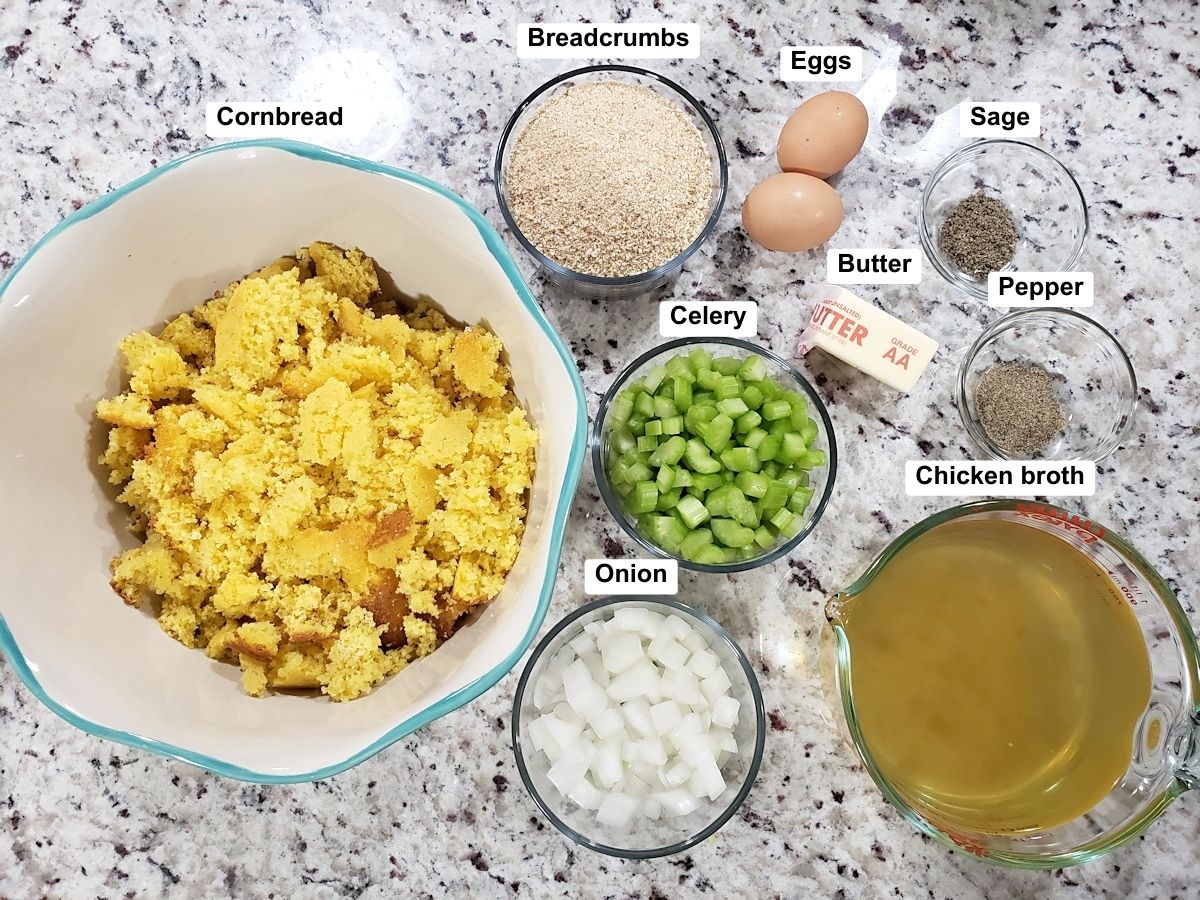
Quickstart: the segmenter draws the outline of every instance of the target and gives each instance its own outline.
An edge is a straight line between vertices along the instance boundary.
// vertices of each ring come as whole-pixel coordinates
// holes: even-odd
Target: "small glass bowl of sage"
[[[1087,460],[1097,462],[1111,455],[1120,445],[1132,423],[1138,395],[1136,377],[1128,356],[1114,336],[1093,320],[1073,310],[1058,308],[1020,309],[1001,318],[984,331],[967,352],[959,370],[956,388],[956,403],[966,431],[985,456],[994,459]]]
[[[992,271],[1072,271],[1077,267],[1088,230],[1088,211],[1079,185],[1061,162],[1038,147],[1016,140],[996,139],[976,141],[952,153],[934,170],[923,190],[918,216],[919,234],[923,250],[935,269],[951,286],[979,299],[987,298],[987,274]]]

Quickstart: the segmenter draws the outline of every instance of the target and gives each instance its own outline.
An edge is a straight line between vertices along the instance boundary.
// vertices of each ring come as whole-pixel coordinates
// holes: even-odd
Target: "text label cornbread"
[[[525,523],[537,435],[512,393],[499,339],[479,327],[457,327],[425,300],[409,313],[382,297],[374,262],[360,251],[318,242],[233,284],[199,307],[170,321],[158,336],[139,331],[120,342],[130,389],[97,405],[97,416],[113,426],[102,459],[146,542],[112,560],[113,587],[131,605],[152,594],[160,599],[159,623],[168,634],[216,659],[240,662],[244,689],[257,696],[269,688],[319,688],[335,700],[354,699],[445,640],[465,613],[497,595],[517,556]]]

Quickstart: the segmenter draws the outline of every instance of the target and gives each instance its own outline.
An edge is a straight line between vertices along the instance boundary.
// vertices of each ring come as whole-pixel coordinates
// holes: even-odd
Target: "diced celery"
[[[694,486],[702,490],[707,491],[713,490],[722,486],[725,482],[721,474],[697,474],[693,476],[693,482]]]
[[[630,512],[636,515],[653,511],[657,505],[658,491],[653,481],[637,481],[629,498],[630,506]]]
[[[682,377],[676,377],[673,381],[672,394],[676,411],[681,412],[685,412],[689,408],[693,401],[693,391],[692,382]]]
[[[746,471],[757,472],[760,467],[760,462],[753,448],[749,447],[734,447],[723,451],[720,455],[721,462],[730,470],[734,472],[742,472]]]
[[[684,376],[692,376],[692,368],[686,356],[680,355],[671,358],[665,365],[666,373],[673,378]]]
[[[611,447],[618,453],[623,453],[634,448],[636,440],[631,431],[626,426],[621,426],[612,430],[609,438]]]
[[[690,530],[697,527],[709,518],[709,513],[704,504],[690,496],[681,498],[676,505],[676,511],[683,522]]]
[[[741,390],[741,383],[734,375],[723,375],[713,391],[713,396],[717,401],[739,397]]]
[[[617,393],[608,406],[604,472],[643,535],[665,552],[700,563],[719,566],[760,554],[778,541],[780,534],[795,535],[804,527],[804,513],[813,495],[806,470],[827,464],[826,452],[811,447],[820,430],[808,414],[810,399],[770,377],[768,361],[757,355],[712,357],[707,351],[696,350],[664,361]]]
[[[634,409],[634,404],[632,396],[623,392],[614,398],[609,407],[607,414],[609,421],[614,425],[620,425],[627,422]]]
[[[710,420],[702,430],[700,436],[706,446],[713,452],[721,452],[729,443],[733,429],[733,420],[723,413],[719,413]]]
[[[647,465],[639,461],[634,460],[627,468],[625,476],[623,480],[631,484],[635,484],[643,482],[649,482],[653,477],[653,473]]]
[[[694,472],[702,474],[713,474],[721,471],[721,464],[713,458],[704,443],[694,438],[687,441],[684,458],[689,468]]]
[[[722,481],[722,485],[709,491],[705,503],[710,515],[714,517],[723,517],[728,515],[728,501],[734,486]]]
[[[748,546],[754,541],[755,533],[753,529],[741,525],[731,519],[721,518],[713,518],[709,524],[715,540],[728,547],[739,548]]]
[[[735,479],[735,483],[746,495],[757,498],[761,498],[765,496],[771,485],[771,480],[764,475],[749,471],[741,471]],[[786,489],[784,489],[784,498],[786,499]]]
[[[757,527],[760,523],[759,515],[753,504],[740,490],[735,488],[735,492],[730,493],[728,501],[728,515],[742,525],[748,527]]]
[[[791,495],[787,504],[787,508],[797,515],[803,515],[806,510],[813,495],[813,489],[806,487],[799,487]]]
[[[794,517],[793,513],[785,508],[782,508],[774,512],[770,519],[770,523],[781,530],[786,528],[792,521]]]
[[[735,431],[740,434],[745,434],[755,429],[762,421],[761,415],[753,410],[750,410],[737,417],[735,424]],[[722,401],[725,402],[734,402],[732,401]]]
[[[696,557],[701,549],[712,544],[713,536],[710,530],[706,528],[698,528],[687,535],[681,542],[679,552],[686,559],[696,561]]]
[[[653,543],[670,553],[677,553],[683,540],[687,535],[687,529],[679,519],[672,515],[659,515],[651,518],[647,524],[647,535]]]
[[[650,465],[656,466],[667,465],[675,465],[682,459],[687,448],[687,441],[681,436],[675,435],[667,438],[655,451],[650,459]]]
[[[755,382],[759,382],[766,378],[767,374],[767,366],[765,360],[760,356],[754,354],[746,358],[742,363],[738,370],[738,376],[746,381]]]
[[[675,485],[675,470],[670,466],[665,465],[659,468],[655,481],[657,488],[661,494],[672,489]]]
[[[682,490],[678,489],[675,489],[659,494],[656,505],[656,509],[661,512],[669,512],[673,510],[683,495]]]
[[[719,414],[715,407],[693,404],[687,411],[684,417],[684,424],[689,432],[699,435],[705,425]]]
[[[657,365],[649,371],[643,378],[646,390],[651,394],[656,391],[667,375],[666,369]]]
[[[780,449],[776,456],[782,462],[797,462],[806,455],[806,448],[803,439],[797,432],[787,432],[783,436]]]
[[[817,424],[814,419],[808,418],[800,428],[799,432],[803,440],[806,445],[811,445],[818,432]]]
[[[765,492],[757,496],[761,496],[761,505],[764,510],[773,510],[781,508],[787,503],[790,495],[789,488],[781,480],[770,479]]]
[[[808,400],[801,395],[798,400],[792,403],[790,419],[793,429],[802,431],[806,420],[808,419]]]
[[[764,402],[760,410],[761,414],[766,421],[771,422],[784,418],[790,415],[791,409],[790,405],[784,400],[780,399]]]
[[[636,446],[639,451],[653,452],[658,447],[658,436],[648,434],[644,434],[637,438]]]
[[[712,368],[724,376],[734,375],[742,365],[742,361],[734,357],[718,357],[713,360]]]
[[[756,448],[760,460],[772,460],[776,458],[778,453],[781,442],[781,438],[776,434],[768,434],[759,444]]]
[[[693,561],[700,564],[711,565],[720,565],[728,563],[731,558],[729,551],[714,544],[710,544],[701,548],[696,554]]]
[[[719,411],[731,417],[736,418],[748,412],[749,408],[740,397],[735,396],[731,398],[720,400],[717,404]]]
[[[803,469],[811,469],[817,467],[826,465],[827,461],[825,452],[821,450],[807,450],[797,462],[798,466]]]

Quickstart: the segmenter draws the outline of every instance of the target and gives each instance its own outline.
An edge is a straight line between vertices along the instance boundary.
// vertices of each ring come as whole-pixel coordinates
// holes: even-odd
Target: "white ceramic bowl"
[[[29,690],[66,720],[93,734],[191,762],[222,775],[259,782],[309,781],[342,771],[492,687],[528,648],[548,609],[565,523],[583,460],[587,417],[576,364],[530,295],[495,230],[458,196],[419,176],[285,140],[219,145],[168,164],[78,211],[43,238],[0,285],[0,645]],[[96,401],[121,389],[116,343],[133,330],[157,327],[246,272],[316,239],[363,248],[411,295],[428,294],[460,321],[489,323],[508,349],[517,394],[540,430],[535,484],[522,549],[501,595],[432,655],[414,663],[364,698],[340,705],[321,698],[278,695],[256,700],[240,692],[237,667],[214,662],[163,634],[150,614],[125,606],[108,585],[108,562],[115,553],[136,543],[95,462],[104,432],[92,417]]]

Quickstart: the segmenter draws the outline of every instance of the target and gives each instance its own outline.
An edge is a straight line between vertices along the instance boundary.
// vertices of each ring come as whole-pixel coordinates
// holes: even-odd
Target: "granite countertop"
[[[1059,896],[1200,897],[1200,806],[1185,796],[1143,838],[1102,860],[1062,872],[1022,873],[991,868],[920,837],[887,806],[841,736],[823,658],[823,602],[895,534],[951,501],[908,499],[901,484],[905,458],[963,458],[968,445],[951,401],[956,361],[995,311],[953,292],[930,270],[921,286],[865,293],[940,339],[943,348],[916,391],[903,398],[817,354],[802,363],[828,402],[843,452],[836,491],[818,531],[789,560],[734,578],[681,577],[681,595],[714,613],[742,641],[759,672],[771,724],[759,782],[738,815],[712,840],[675,859],[628,863],[578,850],[539,815],[516,775],[507,730],[515,673],[478,700],[343,774],[316,784],[264,787],[238,783],[79,733],[40,705],[5,663],[0,663],[0,896],[527,896]],[[1138,371],[1141,408],[1125,448],[1101,468],[1098,493],[1084,502],[1065,501],[1126,534],[1177,589],[1195,624],[1198,620],[1191,578],[1200,568],[1197,348],[1194,338],[1200,85],[1195,2],[839,3],[786,12],[782,4],[632,2],[628,4],[576,3],[545,11],[546,20],[660,20],[667,12],[703,25],[701,59],[649,64],[693,91],[715,116],[730,154],[731,198],[714,239],[690,262],[675,295],[758,300],[762,341],[789,354],[808,306],[804,292],[824,275],[824,253],[769,254],[748,243],[737,222],[740,198],[773,168],[773,141],[788,112],[818,88],[775,81],[781,44],[861,42],[869,53],[862,93],[874,117],[866,150],[837,183],[848,213],[838,242],[845,246],[916,246],[915,209],[923,178],[956,141],[943,130],[962,98],[1030,99],[1042,102],[1043,145],[1067,164],[1088,197],[1092,226],[1085,265],[1096,273],[1096,316],[1123,340]],[[534,6],[483,0],[402,4],[172,1],[138,8],[107,0],[15,0],[0,7],[0,94],[3,98],[0,271],[10,269],[36,239],[72,210],[177,155],[204,146],[205,101],[315,98],[332,89],[366,91],[380,107],[380,126],[339,146],[428,176],[455,189],[499,224],[489,165],[499,130],[518,100],[569,62],[517,62],[512,45],[516,23],[534,16]],[[533,291],[576,355],[592,409],[614,372],[658,340],[651,300],[604,304],[574,298],[548,287],[522,255]],[[580,483],[548,626],[582,601],[582,559],[634,551],[603,508],[589,470]]]

